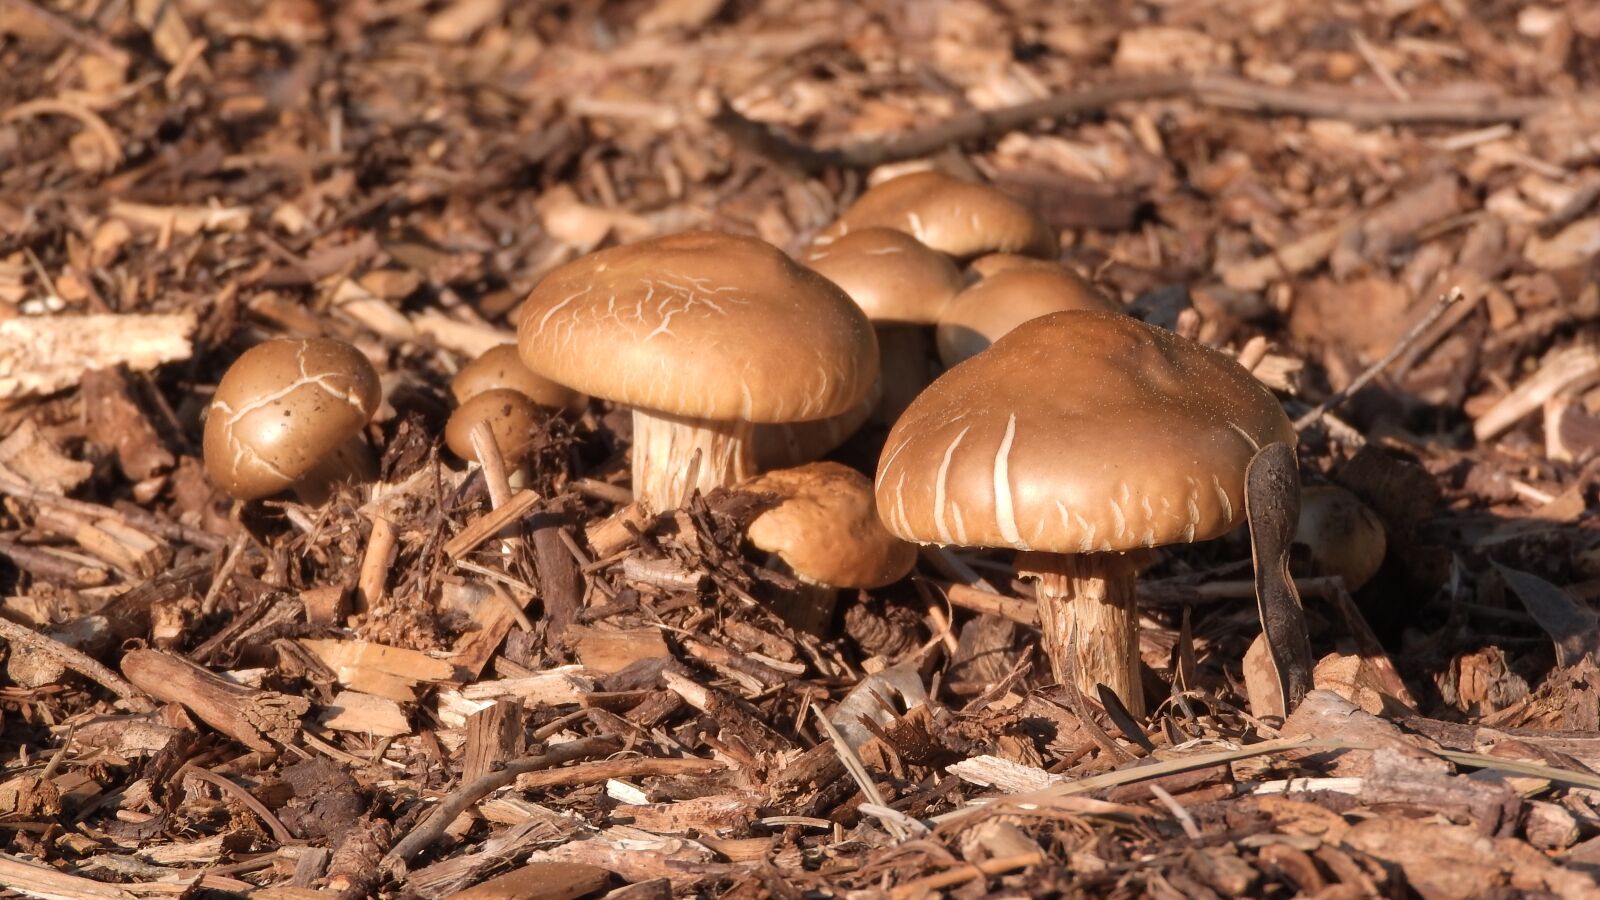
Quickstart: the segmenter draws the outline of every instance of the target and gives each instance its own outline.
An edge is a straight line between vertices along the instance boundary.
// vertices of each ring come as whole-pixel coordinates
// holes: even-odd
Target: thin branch
[[[519,775],[610,752],[620,745],[616,739],[608,737],[588,737],[553,746],[542,755],[508,762],[504,767],[457,787],[442,802],[391,849],[384,859],[384,868],[398,869],[431,845],[443,835],[447,826],[469,807],[498,789],[511,785]]]
[[[767,124],[751,120],[724,103],[710,121],[749,150],[812,173],[829,168],[865,168],[926,156],[952,144],[1004,134],[1041,120],[1067,118],[1100,111],[1119,102],[1185,97],[1205,105],[1265,114],[1344,120],[1364,124],[1430,124],[1483,125],[1518,121],[1553,107],[1555,101],[1548,98],[1420,99],[1375,99],[1307,88],[1277,87],[1227,75],[1175,75],[1133,79],[1097,85],[1014,106],[964,112],[935,125],[882,139],[852,143],[836,148],[819,148],[793,141]]]
[[[1314,424],[1326,413],[1342,404],[1373,380],[1403,355],[1418,341],[1442,318],[1449,308],[1463,299],[1462,288],[1455,287],[1439,298],[1435,305],[1424,318],[1407,331],[1385,355],[1370,366],[1342,389],[1304,414],[1293,423],[1296,431],[1302,431]]]
[[[66,667],[101,685],[121,699],[133,705],[147,704],[146,695],[132,684],[104,665],[78,650],[7,619],[0,618],[0,639],[52,657]]]

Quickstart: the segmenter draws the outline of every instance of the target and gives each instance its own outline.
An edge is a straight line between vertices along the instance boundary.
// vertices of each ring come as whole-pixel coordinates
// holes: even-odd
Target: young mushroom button
[[[751,436],[753,424],[817,420],[840,414],[860,402],[870,390],[879,363],[876,340],[865,316],[838,287],[760,240],[727,234],[690,232],[599,251],[558,268],[537,285],[526,302],[519,330],[519,349],[525,365],[542,376],[632,408],[634,497],[656,511],[676,508],[691,491],[733,485],[754,473]]]
[[[272,340],[249,349],[225,372],[208,410],[202,447],[208,476],[225,493],[242,500],[262,498],[293,488],[306,502],[321,502],[329,483],[339,480],[361,480],[372,477],[375,464],[360,432],[381,403],[379,376],[365,357],[351,345],[332,339]]]
[[[871,480],[839,463],[821,462],[763,474],[743,484],[741,490],[776,495],[779,503],[754,519],[747,530],[751,545],[779,557],[800,583],[800,588],[787,598],[781,611],[791,623],[805,630],[820,632],[833,613],[839,588],[871,589],[891,584],[909,573],[915,562],[915,547],[887,532],[876,512]]]
[[[457,403],[463,405],[479,394],[493,389],[507,389],[517,391],[539,406],[575,414],[581,413],[586,404],[586,398],[580,393],[536,374],[523,364],[515,344],[504,344],[486,351],[463,367],[451,381],[451,392]]]
[[[445,427],[445,444],[458,458],[473,462],[481,462],[471,437],[472,429],[481,422],[488,423],[501,459],[508,468],[515,468],[527,453],[535,431],[544,415],[531,399],[519,392],[504,387],[484,391],[470,398],[451,414]]]
[[[995,187],[962,180],[938,171],[920,171],[896,177],[870,188],[814,241],[822,247],[853,231],[876,227],[903,231],[935,250],[963,260],[995,251],[1054,259],[1060,249],[1056,234],[1033,210]]]
[[[1272,442],[1295,443],[1295,432],[1274,397],[1229,356],[1123,315],[1065,311],[1030,320],[998,340],[991,348],[946,372],[913,403],[891,431],[877,472],[877,507],[890,531],[911,541],[957,546],[1019,549],[1018,572],[1036,578],[1043,642],[1057,680],[1071,679],[1090,696],[1096,683],[1106,684],[1137,714],[1144,710],[1135,599],[1136,561],[1130,550],[1216,538],[1243,520],[1245,469],[1258,448]]]

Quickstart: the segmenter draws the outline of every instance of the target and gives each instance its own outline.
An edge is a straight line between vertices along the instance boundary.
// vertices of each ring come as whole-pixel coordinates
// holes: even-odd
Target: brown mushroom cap
[[[1126,316],[1091,312],[1062,312],[1031,320],[1000,339],[991,349],[946,372],[915,400],[892,429],[878,468],[877,504],[891,533],[918,542],[1072,553],[1122,550],[1212,538],[1232,528],[1243,516],[1244,472],[1257,447],[1276,441],[1295,443],[1295,432],[1275,398],[1230,356]]]
[[[495,388],[476,394],[455,410],[447,421],[444,435],[447,447],[459,458],[474,462],[481,462],[472,441],[471,431],[478,422],[488,422],[503,460],[510,465],[519,462],[526,453],[543,415],[537,405],[521,392],[505,388]]]
[[[947,366],[953,366],[988,348],[994,341],[1024,322],[1053,312],[1074,311],[1120,312],[1119,306],[1071,269],[1054,262],[1006,254],[995,254],[978,261],[972,268],[987,273],[980,281],[965,289],[946,305],[936,330],[936,342],[941,361]]]
[[[803,582],[835,588],[874,588],[890,584],[905,576],[915,563],[916,547],[891,535],[881,523],[875,507],[871,481],[857,471],[830,461],[766,473],[744,483],[743,490],[776,494],[781,499],[779,505],[759,515],[748,528],[749,541],[759,549],[779,555]]]
[[[1054,259],[1060,246],[1056,235],[1032,209],[993,186],[965,181],[937,171],[922,171],[896,177],[870,188],[815,240],[818,245],[828,244],[849,233],[872,227],[889,228],[907,233],[929,247],[960,259],[988,253],[1007,252]]]
[[[874,323],[911,324],[933,324],[946,304],[963,288],[962,275],[947,255],[932,250],[904,232],[883,228],[865,228],[842,236],[825,246],[814,246],[806,253],[805,264],[843,289]]]
[[[316,338],[301,340],[272,340],[253,347],[240,356],[223,376],[210,405],[204,431],[203,450],[207,472],[216,486],[237,499],[256,499],[278,493],[296,484],[361,430],[382,402],[379,378],[371,363],[356,348],[337,340]]]
[[[689,232],[599,251],[555,269],[530,294],[519,330],[519,350],[524,363],[538,374],[595,396],[674,416],[730,421],[773,422],[821,418],[845,412],[867,393],[878,370],[877,343],[868,319],[839,288],[758,239],[709,232]]]
[[[1300,512],[1294,541],[1310,548],[1313,564],[1318,574],[1342,576],[1347,589],[1352,592],[1361,588],[1377,574],[1387,553],[1386,531],[1378,516],[1349,491],[1333,485],[1319,485],[1302,488]]]
[[[523,364],[515,344],[504,344],[488,350],[462,368],[451,382],[451,391],[458,404],[464,404],[473,397],[488,390],[507,389],[517,391],[542,407],[580,412],[586,404],[586,398],[580,393],[536,374]]]

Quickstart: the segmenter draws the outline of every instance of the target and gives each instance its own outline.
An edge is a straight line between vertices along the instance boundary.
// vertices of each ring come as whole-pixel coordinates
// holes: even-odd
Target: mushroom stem
[[[933,376],[933,345],[930,327],[917,325],[880,324],[875,327],[879,347],[881,396],[872,415],[872,422],[886,426],[892,425],[921,391],[931,383]]]
[[[636,408],[633,412],[633,489],[635,499],[656,512],[678,508],[695,488],[704,492],[742,482],[756,472],[752,439],[754,425],[745,421],[720,421],[682,417]],[[691,483],[696,453],[699,457],[697,470]]]
[[[293,485],[293,491],[302,504],[318,506],[326,502],[332,494],[333,484],[340,483],[362,484],[375,480],[377,476],[377,463],[370,447],[362,436],[358,434],[346,441],[322,460],[298,482]]]
[[[1095,684],[1104,684],[1115,692],[1132,715],[1144,716],[1145,708],[1142,685],[1136,588],[1137,564],[1130,555],[1118,553],[1066,554],[1027,552],[1019,554],[1015,568],[1021,577],[1035,579],[1043,644],[1057,683],[1071,678],[1085,696],[1096,697]],[[1068,650],[1075,641],[1075,654]]]

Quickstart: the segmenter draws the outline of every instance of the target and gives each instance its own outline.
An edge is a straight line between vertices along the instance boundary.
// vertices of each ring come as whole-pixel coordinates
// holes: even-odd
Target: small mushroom
[[[1243,520],[1245,470],[1259,447],[1279,441],[1294,445],[1296,434],[1276,399],[1230,356],[1123,315],[1064,311],[1030,320],[996,341],[989,350],[946,372],[915,400],[890,432],[876,478],[877,506],[891,533],[928,544],[1017,549],[1019,573],[1036,579],[1043,643],[1057,681],[1071,679],[1090,696],[1098,683],[1107,684],[1136,715],[1143,711],[1135,585],[1139,550],[1218,537]]]
[[[910,235],[888,228],[866,228],[843,235],[826,245],[813,247],[805,256],[805,264],[842,288],[873,322],[879,345],[881,398],[872,420],[884,425],[891,424],[917,394],[932,380],[934,370],[930,328],[963,286],[961,273],[948,256],[931,249]]]
[[[848,411],[868,394],[877,371],[877,343],[866,317],[839,288],[758,239],[710,232],[690,232],[599,251],[559,267],[538,284],[527,300],[519,329],[519,350],[524,363],[536,373],[589,394],[632,407],[634,497],[656,512],[678,507],[691,491],[734,485],[755,473],[751,434],[755,424],[821,420]]]
[[[1349,491],[1333,485],[1306,486],[1302,491],[1300,513],[1294,542],[1309,547],[1312,564],[1317,574],[1343,577],[1347,591],[1356,592],[1376,575],[1386,556],[1386,532],[1379,517]]]
[[[869,189],[814,241],[822,247],[852,232],[875,227],[895,229],[909,234],[931,248],[961,260],[989,253],[1004,252],[1054,259],[1060,249],[1056,234],[1031,208],[995,187],[963,180],[932,169],[894,177]]]
[[[531,446],[533,436],[544,416],[539,407],[523,393],[507,388],[492,388],[472,396],[453,412],[446,423],[445,444],[457,457],[470,462],[481,462],[471,436],[473,428],[481,422],[487,422],[503,462],[509,471],[520,467]]]
[[[800,583],[800,588],[785,600],[781,613],[798,628],[820,634],[832,616],[840,589],[872,589],[890,584],[908,575],[915,562],[916,548],[886,531],[877,513],[871,481],[859,472],[837,463],[821,462],[764,474],[744,483],[740,490],[773,494],[779,498],[778,505],[760,514],[748,527],[748,539],[754,547],[777,556]]]
[[[521,393],[538,406],[580,415],[587,405],[587,398],[581,393],[537,375],[523,364],[515,344],[504,344],[488,350],[462,368],[451,381],[451,390],[457,404],[465,404],[474,397],[486,391],[497,389],[509,389]]]
[[[949,368],[988,348],[996,339],[1028,320],[1055,312],[1078,310],[1120,313],[1120,306],[1075,272],[1059,263],[1009,254],[993,254],[976,260],[968,269],[981,278],[946,304],[938,322],[936,336],[939,358]]]
[[[224,374],[210,404],[204,430],[203,452],[207,475],[224,492],[240,500],[259,499],[291,488],[307,503],[322,503],[333,481],[367,482],[377,474],[372,454],[360,433],[381,403],[380,379],[370,362],[355,347],[335,339],[271,340],[245,351]]]
[[[823,419],[787,423],[757,424],[753,430],[752,439],[755,464],[759,471],[796,467],[820,459],[847,441],[867,422],[876,408],[881,394],[881,384],[875,381],[873,388],[862,400],[843,413]]]

